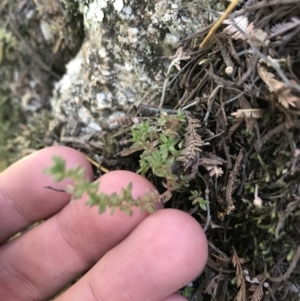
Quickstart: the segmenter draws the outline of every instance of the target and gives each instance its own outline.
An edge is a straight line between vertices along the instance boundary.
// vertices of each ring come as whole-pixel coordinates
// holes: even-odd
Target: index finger
[[[52,160],[53,156],[58,156],[62,158],[66,161],[66,167],[70,168],[81,165],[85,169],[87,178],[92,180],[93,176],[93,171],[88,161],[83,154],[71,148],[62,146],[52,146],[36,152],[28,156],[17,162],[0,174],[0,244],[4,242],[16,233],[35,222],[49,217],[60,211],[70,200],[70,195],[66,193],[58,193],[50,189],[44,187],[49,186],[64,190],[72,181],[67,179],[57,184],[50,176],[45,174],[44,170],[52,165]]]

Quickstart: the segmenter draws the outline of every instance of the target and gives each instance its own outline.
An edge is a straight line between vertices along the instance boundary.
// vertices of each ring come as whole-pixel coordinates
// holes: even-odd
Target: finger
[[[160,301],[187,301],[187,299],[182,296],[178,294],[174,294],[170,296]]]
[[[153,301],[160,301],[166,298],[192,280],[202,271],[207,260],[208,248],[204,232],[198,223],[191,217],[185,213],[172,209],[166,209],[157,212],[147,218],[123,241],[109,252],[82,278],[72,287],[59,297],[55,301],[78,301],[82,300],[91,301],[101,300],[106,301],[138,301],[142,300]]]
[[[86,171],[86,177],[92,179],[93,173],[90,165],[84,155],[73,149],[61,146],[56,146],[43,149],[32,154],[19,161],[11,166],[0,175],[0,244],[16,233],[34,222],[51,216],[62,209],[70,201],[70,195],[66,193],[58,193],[49,189],[45,189],[45,186],[51,186],[60,189],[64,189],[68,185],[72,184],[72,180],[65,180],[59,183],[54,182],[52,178],[43,172],[53,164],[52,160],[53,156],[59,156],[66,160],[66,168],[71,168],[77,166],[82,166]]]
[[[148,214],[142,213],[135,207],[133,217],[128,216],[123,212],[116,210],[112,216],[109,212],[99,215],[98,208],[86,206],[86,197],[79,200],[70,202],[63,210],[40,225],[20,237],[9,242],[0,249],[0,294],[4,300],[40,300],[48,299],[86,270],[96,262],[109,250],[125,238]],[[100,178],[100,190],[105,193],[110,194],[114,192],[120,192],[121,188],[126,186],[131,182],[133,183],[132,194],[135,198],[143,196],[149,190],[155,190],[154,186],[144,178],[134,173],[126,171],[115,171],[107,174]]]

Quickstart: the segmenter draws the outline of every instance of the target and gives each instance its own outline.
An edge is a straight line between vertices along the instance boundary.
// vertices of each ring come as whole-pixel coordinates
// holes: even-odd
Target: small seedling
[[[202,210],[206,211],[207,210],[207,206],[209,203],[208,201],[201,197],[201,192],[194,190],[195,191],[191,191],[191,195],[192,194],[189,198],[189,200],[191,200],[193,205],[194,205],[198,204]]]

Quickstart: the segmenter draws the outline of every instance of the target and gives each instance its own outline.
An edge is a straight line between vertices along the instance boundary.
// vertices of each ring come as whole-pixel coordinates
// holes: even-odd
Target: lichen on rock
[[[66,123],[65,130],[65,135],[73,135],[80,123],[80,134],[90,133],[111,127],[110,119],[124,116],[127,111],[142,100],[143,96],[151,90],[153,99],[161,93],[162,85],[169,62],[168,57],[174,54],[176,43],[181,39],[200,29],[203,25],[205,16],[209,18],[209,13],[202,9],[200,5],[210,8],[210,1],[191,2],[176,0],[145,1],[111,0],[96,0],[92,2],[77,0],[80,11],[83,15],[86,34],[86,39],[81,49],[77,55],[67,66],[67,71],[63,78],[56,84],[52,101],[53,112],[56,119]],[[219,4],[218,9],[223,9]]]

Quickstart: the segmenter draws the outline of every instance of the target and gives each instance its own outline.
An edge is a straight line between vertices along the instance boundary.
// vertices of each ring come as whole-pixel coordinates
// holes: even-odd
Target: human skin
[[[86,178],[93,180],[93,171],[85,156],[73,149],[60,146],[55,146],[38,151],[16,163],[0,174],[0,292],[1,300],[11,301],[48,300],[81,274],[85,273],[83,277],[56,299],[58,301],[121,301],[180,301],[187,300],[175,292],[200,274],[206,264],[208,249],[205,235],[199,224],[189,215],[181,211],[173,209],[163,209],[163,204],[157,204],[157,211],[153,214],[139,212],[139,208],[134,208],[134,214],[130,217],[117,209],[112,216],[109,211],[99,215],[97,208],[85,206],[86,197],[72,202],[69,194],[57,192],[44,187],[50,186],[60,189],[64,189],[73,182],[67,179],[59,183],[55,183],[52,178],[44,173],[45,168],[51,167],[53,156],[60,156],[65,160],[68,169],[79,165],[85,169]],[[127,171],[114,171],[106,174],[100,178],[100,191],[109,194],[118,192],[132,182],[133,186],[132,197],[142,197],[147,191],[156,189],[149,181],[137,174]],[[7,240],[20,231],[40,220],[44,222],[12,240]]]

